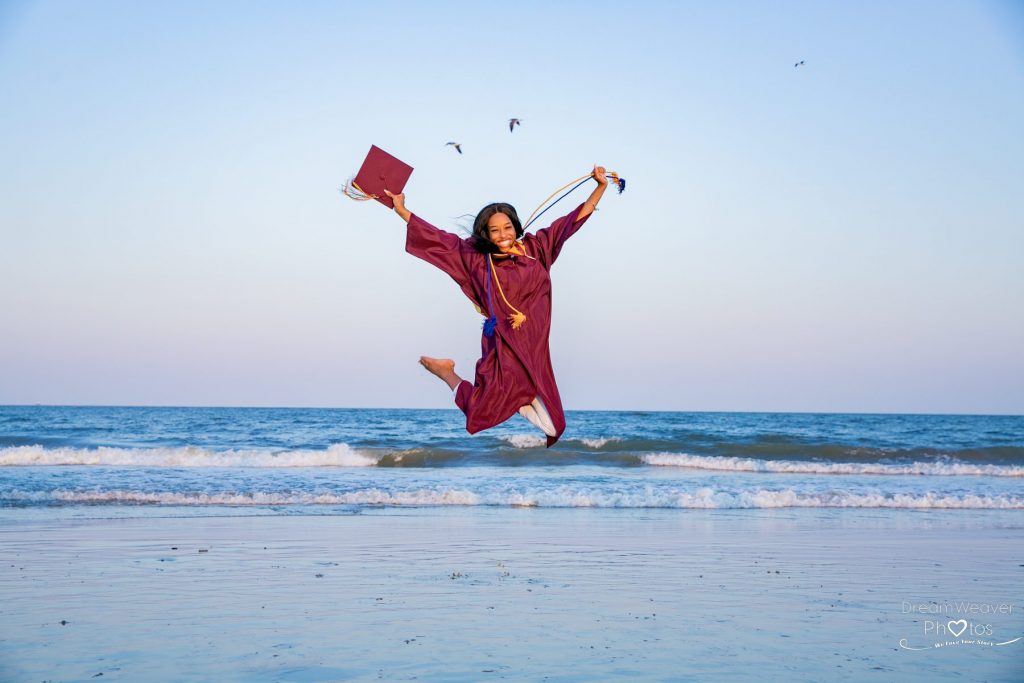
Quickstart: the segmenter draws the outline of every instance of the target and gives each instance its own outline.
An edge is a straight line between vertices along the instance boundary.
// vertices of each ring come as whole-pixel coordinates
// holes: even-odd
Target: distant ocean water
[[[1024,509],[1024,416],[960,416],[636,412],[568,412],[568,431],[553,449],[544,449],[542,436],[520,418],[473,437],[465,433],[461,413],[453,410],[188,408],[0,406],[0,508],[52,506],[256,506],[293,513],[352,512],[366,506],[490,505],[495,506],[666,508],[763,508],[802,507]]]

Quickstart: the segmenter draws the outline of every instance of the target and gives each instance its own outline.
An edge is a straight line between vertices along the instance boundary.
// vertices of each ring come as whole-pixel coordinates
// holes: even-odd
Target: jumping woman
[[[598,183],[587,200],[572,212],[535,233],[526,235],[514,208],[506,203],[490,203],[477,214],[471,236],[464,239],[431,225],[405,208],[405,194],[386,193],[393,200],[395,212],[407,223],[406,251],[446,272],[486,317],[481,340],[481,357],[477,364],[472,384],[456,374],[454,360],[422,356],[419,363],[454,390],[456,405],[466,414],[466,430],[472,434],[500,424],[518,412],[546,434],[548,448],[556,442],[565,429],[565,419],[550,360],[549,337],[551,318],[551,283],[549,272],[566,240],[579,230],[596,208],[608,185],[605,167],[596,166],[590,176]]]

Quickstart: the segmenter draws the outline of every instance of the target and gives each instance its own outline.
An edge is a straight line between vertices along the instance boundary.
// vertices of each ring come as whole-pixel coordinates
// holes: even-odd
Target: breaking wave
[[[664,466],[721,471],[808,474],[889,475],[923,475],[946,476],[976,475],[1006,477],[1024,477],[1024,467],[986,464],[982,465],[945,460],[937,462],[917,462],[898,464],[876,462],[864,463],[771,460],[715,456],[705,456],[675,453],[640,454],[640,459],[643,463],[654,466]]]
[[[535,435],[519,434],[505,435],[498,438],[516,448],[524,449],[529,448],[544,448],[546,445],[546,439]]]
[[[508,435],[500,438],[512,448],[470,450],[449,448],[373,449],[355,449],[344,443],[336,443],[324,449],[265,450],[245,449],[218,451],[195,446],[143,448],[100,447],[96,448],[49,447],[37,445],[0,448],[0,466],[92,466],[170,468],[321,468],[380,467],[433,468],[483,465],[512,468],[538,466],[670,467],[723,472],[820,475],[941,476],[1024,477],[1024,466],[965,461],[945,456],[929,461],[857,461],[769,459],[671,452],[639,453],[622,452],[613,446],[615,439],[583,439],[574,443],[584,443],[590,450],[545,449],[543,437],[528,435]]]
[[[632,492],[597,491],[581,488],[560,486],[549,488],[479,492],[463,489],[422,489],[403,491],[388,491],[376,488],[341,493],[227,492],[148,492],[124,490],[65,491],[13,491],[3,494],[2,501],[7,505],[117,504],[130,505],[209,506],[305,506],[326,505],[421,506],[487,506],[510,507],[597,508],[741,509],[748,508],[874,508],[931,509],[1024,509],[1024,498],[1012,496],[959,495],[926,493],[802,493],[791,490],[752,489],[748,491],[730,492],[706,488],[690,491],[645,489]]]
[[[502,441],[517,449],[542,448],[546,447],[546,438],[531,434],[514,434],[497,437]],[[581,444],[589,449],[596,450],[603,449],[606,445],[624,441],[618,437],[598,437],[596,438],[562,439],[560,443],[562,447],[571,447],[577,444]]]
[[[21,446],[0,449],[0,466],[29,466],[84,465],[161,467],[173,468],[186,467],[366,467],[378,465],[379,458],[353,449],[342,442],[321,450],[293,450],[277,452],[261,450],[239,450],[217,451],[196,447],[130,449],[106,447],[92,449],[72,448],[46,448],[39,446]]]

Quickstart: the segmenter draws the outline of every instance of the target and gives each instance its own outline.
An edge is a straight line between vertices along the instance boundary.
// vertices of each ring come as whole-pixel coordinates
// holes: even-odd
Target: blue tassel
[[[624,190],[626,185],[626,182],[624,178],[619,178],[618,181],[618,192],[619,194],[623,193]]]
[[[487,318],[483,324],[483,334],[487,337],[493,337],[497,323],[497,319],[493,312],[493,305],[491,291],[491,285],[492,275],[491,270],[493,266],[490,254],[487,254],[487,261],[485,267],[485,277],[487,281],[487,295],[488,311],[491,315]]]

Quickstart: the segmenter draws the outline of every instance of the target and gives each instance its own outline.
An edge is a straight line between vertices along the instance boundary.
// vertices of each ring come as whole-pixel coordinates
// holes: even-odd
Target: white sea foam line
[[[504,435],[499,438],[516,448],[524,449],[527,448],[541,448],[545,446],[546,442],[545,438],[532,435],[520,434],[515,434],[511,435]]]
[[[545,438],[534,435],[526,434],[515,434],[511,435],[502,435],[499,438],[514,447],[522,449],[531,448],[540,448],[545,447],[546,443]],[[582,438],[577,441],[592,449],[599,449],[611,442],[621,441],[622,439],[618,437],[599,437],[595,438]]]
[[[594,449],[599,449],[609,443],[620,441],[623,439],[617,437],[600,437],[596,438],[583,438],[579,440],[588,447]]]
[[[24,496],[23,500],[37,502],[54,501],[91,504],[106,503],[181,505],[395,505],[417,506],[438,505],[479,505],[479,496],[469,491],[451,490],[420,490],[401,492],[386,492],[376,488],[341,494],[317,493],[208,493],[148,492],[117,490],[107,491],[57,491],[47,494],[34,493]]]
[[[955,476],[968,475],[977,475],[1007,477],[1024,477],[1024,466],[978,465],[951,462],[941,463],[914,462],[905,465],[878,463],[831,463],[804,461],[766,460],[720,456],[703,456],[675,453],[641,454],[641,461],[653,466],[667,466],[726,471],[815,474],[923,475]]]
[[[323,450],[298,450],[278,452],[247,450],[214,451],[197,447],[133,449],[102,447],[94,449],[66,448],[45,448],[39,445],[0,448],[0,466],[108,465],[113,466],[182,467],[367,467],[377,465],[380,459],[355,450],[343,443],[336,443]]]
[[[1000,496],[925,494],[843,493],[800,494],[792,490],[759,490],[727,492],[704,488],[691,492],[657,491],[648,487],[641,491],[602,491],[561,486],[546,490],[512,490],[484,493],[458,489],[423,489],[407,491],[386,491],[376,488],[344,493],[251,493],[151,492],[122,490],[94,491],[8,492],[1,497],[7,501],[27,503],[134,504],[199,506],[210,505],[248,506],[316,505],[464,506],[557,507],[719,509],[748,508],[888,508],[911,509],[1024,509],[1024,498]]]

